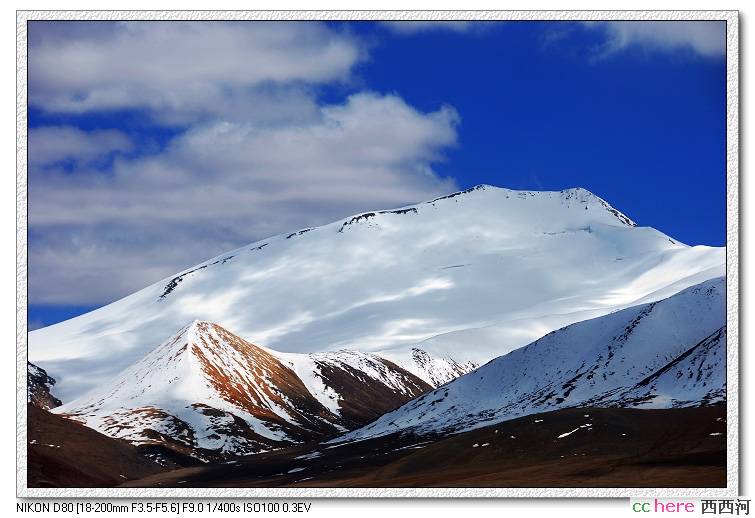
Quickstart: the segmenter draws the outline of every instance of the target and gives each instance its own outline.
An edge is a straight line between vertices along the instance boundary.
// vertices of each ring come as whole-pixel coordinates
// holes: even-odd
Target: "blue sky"
[[[721,22],[650,22],[598,23],[538,22],[429,24],[332,23],[326,24],[257,23],[135,24],[31,22],[29,64],[29,320],[32,327],[47,325],[91,310],[228,249],[278,233],[324,223],[359,211],[403,205],[482,183],[519,189],[556,190],[580,185],[597,194],[641,224],[654,227],[688,244],[725,245],[725,28]]]

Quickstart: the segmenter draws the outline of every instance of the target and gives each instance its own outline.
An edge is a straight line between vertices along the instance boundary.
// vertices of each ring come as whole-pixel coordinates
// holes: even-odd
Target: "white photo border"
[[[16,445],[17,497],[46,498],[114,497],[139,498],[157,497],[188,498],[206,497],[217,498],[259,497],[266,498],[428,498],[574,497],[585,498],[608,497],[667,497],[732,498],[739,494],[739,162],[739,11],[629,10],[598,10],[594,11],[560,10],[535,11],[519,10],[460,10],[366,11],[308,10],[221,11],[203,10],[181,11],[72,11],[17,11],[17,128],[16,147],[17,159],[16,226],[17,248],[17,313],[16,328],[17,390],[16,411],[17,441]],[[572,21],[625,20],[648,21],[717,20],[727,22],[726,74],[727,80],[727,238],[726,244],[727,274],[727,485],[723,488],[31,488],[27,487],[27,228],[28,224],[27,203],[27,61],[28,45],[27,22],[34,20],[217,20],[394,21],[424,20],[517,21]]]

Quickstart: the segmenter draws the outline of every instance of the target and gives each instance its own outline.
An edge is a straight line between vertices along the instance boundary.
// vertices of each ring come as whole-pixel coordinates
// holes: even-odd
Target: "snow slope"
[[[723,278],[716,278],[687,289],[662,301],[639,305],[604,316],[574,324],[553,332],[530,344],[492,361],[482,367],[412,401],[367,426],[334,439],[340,442],[409,431],[417,434],[456,433],[531,414],[578,406],[611,406],[653,408],[695,406],[725,401],[726,378],[725,283]]]
[[[139,359],[170,333],[195,319],[216,322],[244,337],[280,351],[295,353],[351,349],[378,353],[433,385],[448,381],[462,371],[524,345],[558,327],[647,301],[659,300],[689,286],[724,274],[725,249],[685,245],[651,228],[639,226],[598,197],[582,189],[548,192],[517,191],[487,186],[479,187],[402,209],[368,212],[320,227],[277,236],[228,252],[90,313],[29,333],[29,358],[57,379],[56,391],[64,402],[78,397]]]
[[[432,388],[429,384],[422,383],[421,379],[408,376],[406,372],[377,355],[350,350],[340,350],[342,351],[306,354],[273,352],[276,356],[289,365],[304,383],[308,390],[325,406],[332,412],[339,414],[343,405],[342,401],[348,397],[334,388],[333,373],[338,372],[348,372],[361,383],[366,384],[378,383],[397,393],[401,394],[410,399]]]
[[[430,389],[429,385],[392,364],[373,355],[349,351],[320,354],[283,354],[253,345],[216,324],[194,321],[111,380],[82,397],[57,408],[53,411],[79,421],[106,435],[131,441],[136,444],[159,444],[179,452],[203,459],[261,452],[276,447],[333,434],[362,425]],[[359,405],[364,398],[371,407],[366,410]]]

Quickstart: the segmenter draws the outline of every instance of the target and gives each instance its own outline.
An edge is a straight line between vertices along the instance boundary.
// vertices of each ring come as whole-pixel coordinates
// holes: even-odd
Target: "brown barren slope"
[[[530,416],[445,438],[387,437],[343,445],[312,444],[254,456],[233,464],[182,469],[128,482],[126,486],[190,487],[562,487],[725,487],[726,435],[725,406],[655,410],[583,408],[563,410]]]
[[[315,376],[338,397],[338,410],[326,408],[316,395],[311,393],[296,371],[297,365],[287,356],[278,357],[272,352],[249,342],[216,324],[195,320],[130,367],[107,385],[70,404],[65,410],[65,417],[93,425],[98,430],[110,436],[128,440],[161,457],[188,466],[192,457],[210,462],[222,462],[237,457],[332,437],[347,429],[357,428],[429,390],[430,385],[391,362],[373,355],[352,351],[343,351],[311,355],[305,373],[308,377]],[[172,387],[186,387],[190,389],[174,391]],[[257,421],[264,423],[264,431]]]
[[[196,338],[200,343],[191,343],[191,353],[199,361],[206,379],[220,397],[257,418],[276,425],[291,437],[301,440],[309,440],[333,433],[337,430],[329,421],[338,420],[310,394],[298,376],[270,353],[228,331],[219,325],[207,322],[198,322]],[[242,371],[234,370],[239,366],[227,361],[225,348],[231,348],[241,360]],[[287,411],[290,417],[298,426],[282,418],[270,408],[270,402]],[[222,343],[215,338],[214,334],[222,338]]]
[[[164,468],[140,454],[135,447],[121,440],[110,438],[82,425],[28,404],[28,470],[27,481],[29,487],[102,487],[118,485],[126,481],[143,477],[163,471]]]
[[[365,425],[432,389],[429,384],[387,359],[371,357],[372,367],[377,371],[381,370],[401,380],[403,391],[378,381],[343,362],[317,362],[323,384],[342,396],[339,402],[341,420],[341,424],[348,429],[354,429]]]

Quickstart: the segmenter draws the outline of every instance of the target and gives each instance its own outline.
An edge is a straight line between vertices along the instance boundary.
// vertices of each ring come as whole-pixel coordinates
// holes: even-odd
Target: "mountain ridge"
[[[275,351],[295,353],[350,350],[376,353],[434,386],[459,374],[455,366],[479,364],[528,343],[554,329],[644,301],[658,300],[724,272],[725,249],[687,246],[650,227],[640,227],[601,198],[581,188],[542,192],[480,186],[413,206],[356,215],[324,226],[278,235],[214,257],[100,309],[29,334],[29,357],[59,381],[56,390],[63,401],[71,401],[135,361],[167,333],[194,319],[215,322]],[[430,360],[413,353],[416,347],[426,352]],[[100,354],[107,349],[107,362]]]
[[[550,333],[526,346],[494,359],[479,368],[419,397],[364,427],[338,437],[330,442],[349,442],[400,432],[418,435],[458,433],[535,413],[572,407],[595,406],[630,408],[672,408],[715,404],[726,401],[726,329],[725,278],[717,278],[686,289],[664,300],[633,307],[593,319],[575,323]]]
[[[374,355],[350,351],[303,355],[280,353],[255,345],[213,323],[194,320],[109,381],[80,398],[53,409],[54,413],[84,424],[103,434],[142,446],[160,446],[173,454],[188,455],[206,461],[266,451],[339,433],[362,425],[433,387],[392,363]]]

